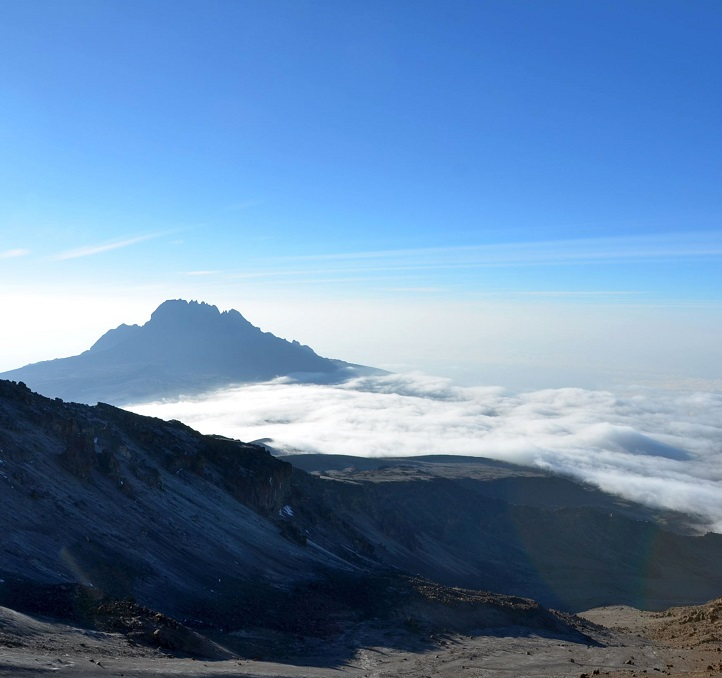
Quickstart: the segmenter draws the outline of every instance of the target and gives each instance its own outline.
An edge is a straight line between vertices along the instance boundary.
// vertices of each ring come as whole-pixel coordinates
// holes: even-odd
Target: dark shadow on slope
[[[338,667],[348,662],[360,648],[375,646],[417,652],[428,650],[457,634],[514,637],[540,636],[589,645],[598,643],[589,634],[594,632],[593,625],[574,617],[549,611],[531,600],[442,586],[419,578],[395,574],[346,576],[331,572],[325,579],[287,591],[265,589],[255,595],[241,595],[214,610],[203,625],[186,623],[140,605],[130,599],[98,599],[97,591],[80,585],[41,586],[13,576],[6,581],[0,596],[0,605],[28,614],[40,615],[94,631],[123,634],[129,644],[158,649],[176,656],[218,661],[236,657],[312,666]],[[7,645],[14,639],[0,625],[0,634]],[[17,643],[23,641],[15,629]]]

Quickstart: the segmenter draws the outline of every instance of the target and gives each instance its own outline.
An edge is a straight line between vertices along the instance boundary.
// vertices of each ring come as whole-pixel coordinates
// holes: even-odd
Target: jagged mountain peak
[[[220,312],[217,306],[201,301],[177,299],[162,302],[153,313],[147,324],[162,325],[187,325],[198,322],[211,323],[220,321],[240,323],[239,321],[250,327],[254,327],[236,309]]]
[[[149,320],[143,326],[122,324],[114,330],[109,330],[90,350],[105,349],[116,345],[130,338],[143,334],[139,329],[148,334],[168,332],[203,334],[208,334],[208,341],[212,342],[214,334],[220,331],[260,333],[261,331],[234,309],[221,312],[217,306],[202,302],[176,299],[165,301],[154,310]]]
[[[151,322],[171,318],[187,318],[191,316],[201,317],[205,316],[209,317],[221,315],[218,307],[202,301],[177,299],[170,299],[161,303],[151,315]]]
[[[172,299],[163,302],[143,325],[122,324],[101,336],[90,349],[77,356],[38,363],[3,373],[0,377],[23,381],[44,395],[93,404],[98,401],[120,404],[197,393],[234,384],[264,381],[283,376],[324,383],[341,381],[360,374],[379,373],[383,371],[320,356],[309,347],[260,330],[235,310],[223,311],[205,302]]]

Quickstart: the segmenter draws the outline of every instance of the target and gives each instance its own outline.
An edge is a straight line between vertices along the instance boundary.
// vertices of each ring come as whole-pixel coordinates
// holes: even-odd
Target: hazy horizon
[[[717,317],[699,319],[698,332],[691,333],[686,324],[692,311],[682,308],[666,309],[664,319],[650,309],[631,306],[614,315],[606,308],[566,304],[551,309],[545,305],[520,304],[514,307],[478,302],[482,309],[472,314],[468,304],[431,300],[395,308],[391,302],[349,304],[340,308],[325,299],[307,308],[289,302],[249,303],[250,312],[238,306],[219,305],[212,299],[199,299],[225,310],[235,309],[264,331],[309,345],[321,355],[401,373],[418,372],[448,378],[462,386],[498,386],[517,391],[570,387],[600,389],[640,386],[677,390],[722,391],[722,351],[715,328]],[[0,358],[0,371],[8,371],[31,363],[81,354],[107,331],[123,324],[145,324],[159,303],[93,297],[91,303],[78,300],[76,304],[51,304],[51,296],[34,307],[21,309],[17,296],[12,304],[5,304],[6,317],[16,313],[5,334],[5,352]],[[578,328],[570,327],[575,319],[600,332],[581,341]],[[544,335],[527,337],[524,329],[535,323],[545,323]],[[655,341],[662,334],[667,342]],[[268,319],[260,323],[255,316]],[[625,335],[615,340],[613,334]]]

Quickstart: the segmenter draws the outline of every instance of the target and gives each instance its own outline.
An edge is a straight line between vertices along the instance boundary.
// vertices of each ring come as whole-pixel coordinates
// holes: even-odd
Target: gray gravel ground
[[[409,633],[377,628],[367,625],[352,628],[332,642],[300,643],[296,657],[283,662],[242,659],[207,661],[173,657],[161,651],[132,645],[121,635],[94,632],[40,620],[0,608],[0,676],[40,676],[57,673],[73,676],[143,676],[255,676],[267,678],[338,678],[346,676],[364,678],[455,678],[462,675],[471,678],[517,677],[522,678],[574,678],[597,675],[615,678],[651,675],[696,676],[719,674],[712,662],[721,658],[715,647],[678,647],[644,638],[645,630],[658,623],[659,616],[619,606],[590,611],[584,615],[592,622],[604,624],[594,635],[599,644],[572,643],[538,636],[521,636],[513,629],[495,630],[493,634],[472,636],[452,635],[420,638]]]

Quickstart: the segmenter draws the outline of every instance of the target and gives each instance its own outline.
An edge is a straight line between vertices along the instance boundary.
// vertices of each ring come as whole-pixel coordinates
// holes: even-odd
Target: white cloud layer
[[[338,386],[291,383],[285,380],[226,389],[197,399],[138,405],[128,408],[143,414],[180,420],[205,433],[219,434],[247,441],[270,438],[277,449],[365,456],[404,456],[434,454],[483,456],[547,469],[587,481],[604,490],[650,505],[699,515],[713,532],[722,532],[722,393],[633,390],[622,393],[566,388],[512,394],[500,388],[455,386],[450,380],[418,374],[361,378]]]

